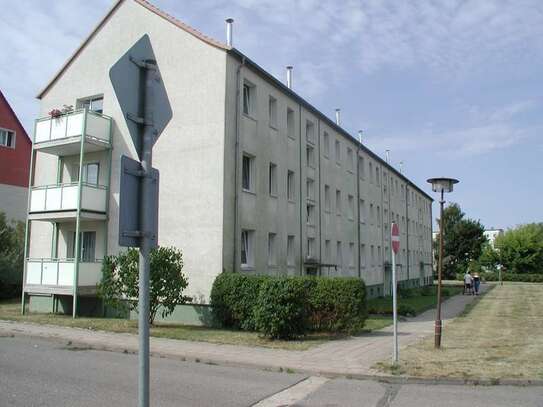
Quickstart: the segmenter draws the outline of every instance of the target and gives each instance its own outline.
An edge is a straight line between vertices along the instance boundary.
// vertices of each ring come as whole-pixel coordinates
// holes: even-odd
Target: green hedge
[[[502,272],[502,281],[513,282],[526,282],[543,283],[543,274],[526,274],[518,273]],[[485,272],[481,274],[482,279],[486,281],[499,281],[499,274],[496,272]]]
[[[246,330],[255,330],[269,337],[289,339],[305,334],[308,330],[354,332],[363,327],[367,314],[365,285],[362,280],[354,278],[292,277],[272,277],[248,275],[237,273],[223,273],[215,279],[211,294],[211,304],[215,318],[224,326]]]

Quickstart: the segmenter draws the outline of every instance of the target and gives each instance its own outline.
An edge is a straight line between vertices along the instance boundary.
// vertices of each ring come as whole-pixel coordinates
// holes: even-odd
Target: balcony
[[[27,266],[25,286],[25,291],[30,292],[43,293],[72,294],[74,280],[75,266],[74,259],[45,259],[27,259]],[[96,292],[96,285],[100,282],[102,274],[101,271],[102,263],[98,261],[93,262],[79,262],[78,285],[78,289],[81,294],[90,294]]]
[[[79,109],[72,112],[54,118],[50,117],[42,118],[36,121],[34,140],[34,149],[61,156],[78,154],[80,150],[81,137],[84,135],[85,147],[86,152],[98,151],[110,148],[111,142],[111,118],[107,116],[91,111],[84,109]]]
[[[53,219],[72,218],[76,216],[78,201],[78,183],[63,184],[35,187],[31,188],[29,219]],[[105,219],[107,206],[108,190],[105,186],[83,183],[81,194],[81,217],[91,219]]]

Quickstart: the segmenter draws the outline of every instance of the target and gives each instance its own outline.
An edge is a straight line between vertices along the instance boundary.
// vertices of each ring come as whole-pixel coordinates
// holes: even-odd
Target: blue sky
[[[282,81],[286,64],[294,66],[294,90],[332,118],[336,107],[342,108],[342,126],[353,134],[359,129],[364,130],[366,144],[381,156],[389,148],[393,166],[402,161],[405,174],[430,193],[424,180],[434,176],[448,176],[460,179],[460,184],[448,198],[459,203],[468,216],[480,220],[487,227],[510,227],[520,223],[543,221],[541,214],[543,161],[543,88],[541,78],[543,70],[543,3],[539,0],[412,1],[222,0],[178,1],[174,0],[152,0],[153,4],[214,38],[224,41],[224,18],[235,18],[234,45]],[[0,32],[2,54],[9,57],[9,63],[0,63],[0,87],[28,130],[38,110],[34,97],[72,53],[112,4],[111,0],[78,1],[2,0]]]

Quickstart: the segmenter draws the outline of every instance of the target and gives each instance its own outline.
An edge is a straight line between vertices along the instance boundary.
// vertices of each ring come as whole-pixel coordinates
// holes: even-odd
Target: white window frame
[[[253,230],[246,229],[242,229],[241,232],[240,255],[240,263],[242,268],[250,268],[254,266],[253,246],[254,232]],[[243,252],[245,252],[245,263],[243,257]]]
[[[254,181],[255,177],[254,176],[255,167],[254,163],[255,157],[247,153],[243,153],[242,158],[242,175],[241,179],[242,183],[242,190],[246,192],[250,192],[254,193]],[[248,188],[245,184],[245,167],[244,163],[246,158],[248,161]]]
[[[243,114],[252,118],[256,117],[256,86],[250,82],[245,79],[243,85],[242,104],[242,108]]]
[[[96,113],[101,114],[103,113],[103,106],[104,96],[102,95],[96,95],[96,96],[81,98],[76,101],[76,106],[79,110],[80,109],[87,107],[89,111],[92,111]],[[101,108],[96,108],[95,104],[99,104],[97,103],[100,102]]]
[[[3,147],[8,148],[15,149],[16,145],[16,131],[10,129],[4,128],[0,128],[0,137],[3,132],[5,139],[5,144],[4,142],[0,142],[0,146]],[[10,133],[11,135],[11,140],[10,139]],[[10,141],[12,142],[10,144],[9,141]]]
[[[315,148],[313,145],[309,144],[307,144],[306,147],[306,156],[307,166],[311,168],[315,168]]]

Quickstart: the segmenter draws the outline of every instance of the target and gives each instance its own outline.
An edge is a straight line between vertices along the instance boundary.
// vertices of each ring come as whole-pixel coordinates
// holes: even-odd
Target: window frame
[[[15,130],[7,129],[9,128],[0,127],[0,133],[3,132],[5,133],[6,144],[2,143],[0,143],[0,147],[15,149],[16,147],[16,132]],[[11,137],[10,139],[10,135],[11,133]]]

